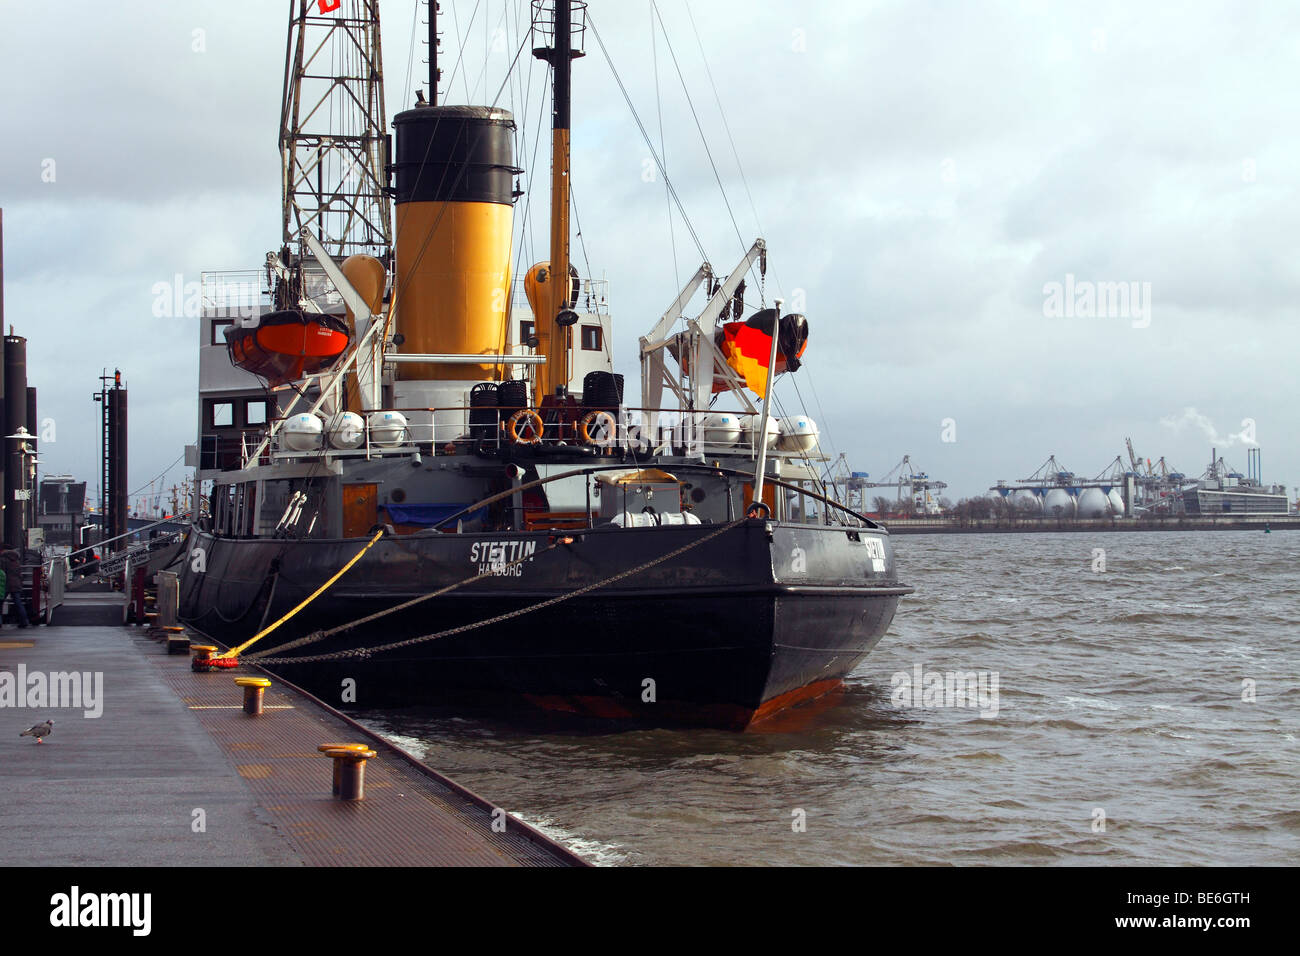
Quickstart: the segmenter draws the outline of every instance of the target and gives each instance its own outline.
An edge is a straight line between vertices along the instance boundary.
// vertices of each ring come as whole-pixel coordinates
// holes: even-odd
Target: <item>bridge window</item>
[[[602,330],[600,326],[594,326],[584,325],[581,330],[581,349],[589,351],[600,351],[602,347]]]
[[[224,346],[227,344],[224,334],[225,329],[235,324],[232,319],[215,319],[211,321],[211,329],[210,344]]]

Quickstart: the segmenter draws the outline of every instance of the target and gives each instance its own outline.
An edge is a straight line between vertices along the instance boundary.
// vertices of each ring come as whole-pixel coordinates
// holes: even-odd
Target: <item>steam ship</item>
[[[396,209],[392,256],[333,255],[309,226],[300,233],[302,253],[268,256],[270,285],[252,316],[230,319],[204,314],[201,365],[200,478],[211,480],[210,509],[192,528],[180,584],[182,618],[194,628],[334,704],[367,706],[511,698],[549,709],[605,718],[746,728],[834,689],[883,636],[903,595],[888,531],[827,495],[812,419],[769,412],[775,376],[797,374],[809,337],[804,315],[782,313],[780,300],[746,307],[746,281],[763,286],[768,246],[757,239],[725,276],[704,261],[641,340],[641,407],[629,407],[612,364],[606,290],[571,266],[569,218],[570,71],[585,34],[585,3],[550,0],[535,5],[536,55],[549,64],[553,81],[550,258],[513,277],[511,249],[517,175],[513,114],[497,106],[438,105],[436,55],[431,55],[430,98],[394,116],[395,145],[388,165]]]

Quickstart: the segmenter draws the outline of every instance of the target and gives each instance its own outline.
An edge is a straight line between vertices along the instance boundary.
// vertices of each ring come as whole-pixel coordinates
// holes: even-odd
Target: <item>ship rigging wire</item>
[[[676,71],[707,157],[720,191],[743,255],[749,249],[741,233],[727,194],[698,114],[660,13],[656,1],[652,0],[651,7],[662,29],[671,60]],[[749,271],[754,272],[752,264]]]
[[[750,185],[716,84],[700,34],[689,3],[684,3],[685,7],[714,97],[715,102],[750,208],[758,235],[765,235]],[[836,445],[831,439],[829,424],[816,389],[812,371],[807,369],[805,373],[817,403],[819,418],[826,435],[827,443],[831,450],[832,458],[836,456]],[[664,31],[665,39],[672,54],[671,42],[668,38],[656,3],[652,0],[651,6],[655,17],[659,18],[660,26]],[[796,380],[791,376],[800,406],[807,408]],[[773,280],[779,294],[783,292],[782,285],[776,270],[772,268]],[[726,194],[714,163],[713,170],[726,202]],[[674,54],[673,58],[680,80],[683,76]],[[696,116],[697,127],[700,131],[701,139],[705,139],[704,133]],[[821,434],[816,438],[818,451],[821,451]],[[705,148],[712,164],[712,155],[705,140]],[[778,399],[777,403],[780,413],[784,415],[785,411]],[[656,94],[658,94],[657,63],[656,57]],[[730,203],[727,202],[728,213],[732,212]],[[733,212],[732,221],[734,227],[736,220]],[[690,101],[689,90],[687,92],[688,104]],[[693,103],[691,112],[695,115]],[[765,301],[761,301],[762,306],[766,305]],[[686,85],[682,79],[684,91]],[[741,235],[737,227],[737,236]]]
[[[182,452],[183,453],[167,466],[163,471],[148,482],[129,494],[127,499],[132,498],[141,493],[147,487],[152,487],[153,483],[165,477],[170,471],[173,468],[184,459],[186,453]]]
[[[657,51],[654,57],[655,67],[656,106],[660,127],[661,149],[657,152],[645,126],[632,102],[629,94],[592,17],[588,14],[587,19],[603,55],[643,138],[660,173],[664,178],[666,193],[671,200],[669,221],[675,274],[677,270],[675,236],[672,226],[671,204],[675,204],[702,258],[708,262],[708,256],[666,168],[662,121],[662,104],[658,81],[658,62]],[[681,84],[716,181],[720,190],[734,230],[743,247],[744,243],[735,215],[715,161],[682,71],[656,3],[652,0],[652,45],[654,41],[654,20],[658,21],[659,27],[663,32],[669,53]],[[728,139],[760,234],[762,230],[753,198],[717,88],[707,61],[698,29],[688,5],[687,10],[714,94]],[[469,96],[467,70],[461,71],[467,37],[472,30],[482,4],[481,0],[477,0],[464,34],[460,32],[453,5],[453,25],[461,42],[460,51],[448,82],[449,87],[453,85],[456,73],[461,72],[463,86]],[[526,46],[533,26],[530,17],[529,34],[522,38],[491,105],[496,107],[504,91],[509,87],[513,106],[514,88],[511,84],[519,58]],[[531,203],[526,202],[520,230],[520,252],[524,250],[525,244],[532,248],[533,254],[532,259],[536,260],[535,237],[531,234],[535,218],[529,216]],[[536,155],[540,145],[546,99],[544,93],[539,99],[539,118],[535,129],[533,155],[527,174],[530,187],[536,165]],[[577,209],[576,197],[573,202],[577,236],[589,277],[591,274],[591,266]],[[439,214],[416,255],[412,275],[426,252],[433,236],[438,230],[445,208]],[[395,289],[390,301],[390,309],[395,309],[400,303],[402,295],[410,281],[408,276],[408,281]],[[786,415],[784,405],[776,394],[774,381],[772,385],[774,402],[780,415]],[[519,78],[525,90],[532,90],[532,72],[530,67],[527,79]],[[414,187],[418,188],[426,163],[422,160]],[[813,385],[824,427],[828,425],[819,398]],[[508,5],[503,5],[503,13],[499,21],[508,24]],[[443,186],[451,170],[443,169],[439,187]],[[761,302],[765,306],[764,284],[759,280]],[[486,72],[486,62],[484,69],[475,85],[475,91]],[[424,158],[426,162],[433,142],[431,137]],[[795,387],[801,406],[804,401],[796,383]],[[503,341],[509,334],[508,322],[503,331]],[[488,17],[485,11],[484,26],[487,31]],[[457,172],[457,182],[464,173],[463,169]],[[527,116],[527,96],[524,116]],[[819,449],[821,440],[819,435],[817,440]],[[753,272],[755,267],[751,265],[749,271]],[[508,321],[510,311],[507,307]]]
[[[439,211],[419,248],[407,277],[406,283],[396,286],[390,299],[391,307],[395,309],[400,303],[402,295],[415,277],[419,264],[422,260],[447,211],[446,204]],[[526,44],[526,37],[518,48],[503,80],[496,93],[489,108],[495,110],[508,84],[510,75],[513,71]],[[431,134],[413,186],[413,191],[418,190],[435,137]],[[457,185],[469,170],[462,165],[457,172],[453,185]],[[444,169],[439,184],[440,193],[451,170]],[[441,122],[440,119],[434,123],[434,133]],[[482,130],[475,135],[480,136],[484,135]]]
[[[588,11],[587,19],[607,64],[643,138],[660,173],[664,178],[665,183],[702,258],[707,262],[708,256],[702,243],[668,174],[665,166],[632,102],[625,85],[607,50],[593,17]]]
[[[481,0],[476,0],[474,8],[464,34],[460,32],[455,3],[449,4],[452,16],[453,26],[457,34],[458,46],[458,53],[448,85],[449,90],[453,87],[455,75],[463,60],[465,50],[470,32],[471,32],[481,4]],[[462,82],[465,92],[466,102],[471,102],[467,73],[462,73]]]
[[[651,42],[656,104],[660,142],[660,149],[666,164],[667,158],[662,109],[662,101],[659,78],[659,67],[654,19],[654,10],[651,9]],[[678,266],[672,208],[672,198],[667,188],[665,188],[665,199],[670,237],[670,244],[673,266],[675,288],[681,288],[680,272]]]
[[[408,48],[408,56],[405,82],[403,88],[404,95],[411,89],[411,81],[413,76],[414,60],[414,52],[416,41],[417,27],[419,23],[418,13],[420,8],[421,0],[414,0],[412,11],[411,38]],[[433,99],[433,91],[430,89],[430,99]],[[430,50],[431,59],[434,51]]]

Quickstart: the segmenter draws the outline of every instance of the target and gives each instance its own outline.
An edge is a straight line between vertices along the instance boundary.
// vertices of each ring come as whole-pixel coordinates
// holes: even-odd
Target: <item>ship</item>
[[[729,273],[718,274],[707,260],[655,313],[659,318],[640,340],[640,405],[625,403],[623,377],[613,372],[609,303],[599,282],[579,275],[570,256],[570,83],[585,32],[585,3],[550,0],[534,4],[537,56],[551,67],[550,258],[515,273],[511,239],[520,172],[513,151],[514,116],[502,107],[438,103],[435,44],[430,43],[430,98],[396,114],[389,175],[396,214],[392,255],[333,255],[308,227],[300,233],[303,255],[269,254],[264,313],[203,321],[201,372],[228,384],[201,383],[199,475],[210,480],[209,508],[193,523],[180,572],[180,615],[190,628],[226,647],[202,667],[252,662],[338,706],[382,707],[503,701],[596,719],[748,729],[835,690],[883,637],[908,586],[900,583],[888,530],[837,500],[824,481],[816,424],[806,415],[772,413],[775,378],[799,374],[810,341],[808,319],[765,295],[768,243],[755,239]],[[231,374],[257,375],[264,392],[239,392]]]

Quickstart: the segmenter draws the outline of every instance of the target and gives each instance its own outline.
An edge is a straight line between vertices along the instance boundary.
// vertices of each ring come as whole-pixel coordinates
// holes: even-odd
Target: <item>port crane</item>
[[[1139,475],[1143,474],[1142,467],[1142,459],[1138,458],[1135,453],[1131,438],[1126,437],[1125,441],[1133,475]],[[1150,475],[1152,471],[1151,461],[1147,458],[1146,463],[1146,475]]]
[[[938,497],[930,493],[940,491],[948,487],[947,483],[930,477],[927,473],[915,470],[910,460],[910,456],[905,454],[900,462],[887,472],[880,482],[868,481],[869,476],[864,473],[861,480],[861,489],[872,488],[897,488],[896,499],[901,503],[906,500],[909,504],[913,512],[933,515],[941,513]]]
[[[869,473],[853,471],[849,465],[845,453],[841,453],[829,472],[829,484],[833,486],[840,501],[847,507],[860,513],[864,513],[869,510],[864,491],[868,486]]]

